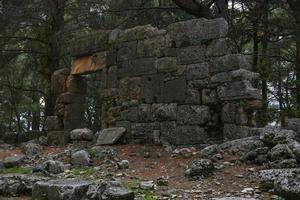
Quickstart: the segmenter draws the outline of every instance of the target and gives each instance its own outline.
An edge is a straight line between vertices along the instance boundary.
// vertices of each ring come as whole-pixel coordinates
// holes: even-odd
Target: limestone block
[[[116,66],[112,66],[108,68],[106,73],[107,73],[106,89],[107,88],[116,88],[117,84],[117,77],[118,67]]]
[[[174,23],[168,26],[167,30],[170,35],[172,40],[177,41],[187,41],[191,44],[193,45],[197,44],[201,44],[202,41],[208,40],[225,37],[227,35],[228,31],[228,25],[226,21],[224,19],[220,18],[211,20],[206,20],[208,19],[200,18],[202,19],[197,19],[186,21]]]
[[[201,100],[202,104],[207,105],[214,104],[218,103],[217,94],[215,89],[203,89],[201,92]]]
[[[204,62],[205,60],[205,52],[206,50],[204,46],[188,46],[190,47],[181,48],[178,53],[177,64],[190,64]]]
[[[138,40],[155,37],[155,36],[167,34],[165,30],[160,30],[157,28],[153,27],[150,25],[146,25],[144,26],[138,26],[130,29],[124,30],[114,29],[116,30],[111,31],[109,38],[109,42],[110,44],[115,43],[125,42],[127,41]]]
[[[71,73],[73,75],[79,75],[91,73],[102,70],[102,69],[106,67],[107,52],[105,51],[97,53],[96,53],[91,56],[85,56],[77,58],[73,61],[73,63]]]
[[[137,54],[137,41],[132,41],[128,42],[120,43],[117,45],[118,52],[117,50],[117,61],[122,61],[136,58]]]
[[[131,130],[132,135],[133,139],[133,142],[138,143],[153,143],[154,139],[154,133],[158,130],[160,130],[160,125],[161,124],[153,122],[155,123],[132,123]]]
[[[175,134],[176,141],[176,145],[198,144],[206,144],[209,138],[208,134],[205,130],[205,129],[198,126],[177,126],[176,131],[176,136]]]
[[[165,52],[165,49],[170,46],[169,43],[168,37],[164,36],[165,35],[161,35],[156,37],[150,38],[143,40],[138,41],[137,52],[138,56],[141,57],[160,57],[164,56]]]
[[[186,98],[186,93],[187,87],[185,77],[181,77],[181,78],[176,79],[165,82],[165,83],[162,89],[161,95],[158,99],[158,102],[168,103],[179,102],[184,102]]]
[[[248,117],[246,112],[243,107],[236,103],[228,103],[224,105],[222,109],[222,121],[225,123],[230,123],[240,125],[247,125],[248,121]]]
[[[82,124],[84,120],[83,121],[84,109],[84,104],[67,104],[65,107],[64,120],[63,118],[64,129],[67,130],[71,130],[79,128],[82,128],[83,124]]]
[[[138,111],[138,107],[131,107],[121,112],[121,119],[124,120],[136,122],[139,120]]]
[[[85,100],[85,96],[80,94],[76,94],[68,92],[64,93],[63,93],[59,95],[56,101],[56,105],[61,104],[73,104],[77,103],[80,104],[84,104]]]
[[[142,92],[141,90],[142,96],[142,101],[145,103],[154,103],[158,101],[158,99],[161,99],[162,93],[162,89],[164,86],[164,76],[161,74],[155,74],[157,75],[143,76],[142,81]]]
[[[135,99],[140,99],[141,95],[141,78],[135,77],[137,78],[124,78],[119,81],[118,90],[118,94],[121,100],[123,101]]]
[[[211,82],[214,83],[218,83],[216,84],[230,82],[232,81],[232,74],[229,72],[223,72],[215,74],[211,77]]]
[[[217,92],[218,96],[221,100],[231,100],[250,99],[261,99],[260,91],[257,89],[253,88],[253,87],[249,81],[236,81],[238,82],[234,82],[226,84],[225,84],[217,88]]]
[[[152,117],[154,121],[171,121],[176,120],[176,118],[177,104],[173,103],[171,104],[152,104],[151,110],[152,112]]]
[[[253,136],[252,133],[251,128],[246,126],[242,126],[233,124],[224,124],[223,132],[224,136],[224,142],[229,141],[237,139],[244,138],[248,137]]]
[[[231,39],[227,38],[219,38],[221,39],[216,39],[211,42],[208,46],[207,48],[206,55],[208,57],[214,57],[221,56],[233,53],[237,53],[234,42]]]
[[[210,72],[213,73],[226,72],[239,69],[244,69],[251,70],[252,66],[249,63],[244,55],[240,54],[230,54],[221,57],[213,58],[210,59]]]
[[[138,109],[139,121],[143,122],[150,121],[151,121],[152,117],[151,108],[151,104],[142,104],[138,106]]]
[[[58,70],[54,72],[51,78],[51,92],[55,95],[57,95],[66,92],[66,80],[69,74],[70,74],[70,70],[68,68],[64,68],[59,70]]]
[[[173,72],[177,70],[176,58],[174,57],[163,57],[165,58],[160,58],[156,60],[156,64],[158,69],[158,72]]]
[[[207,78],[209,77],[209,65],[206,61],[205,63],[192,64],[187,66],[187,80],[195,80]]]
[[[198,104],[202,103],[200,102],[201,100],[200,93],[198,89],[190,88],[192,89],[188,89],[186,93],[187,97],[185,103],[188,104]]]
[[[138,59],[125,61],[122,63],[122,67],[120,68],[118,73],[118,77],[129,77],[145,75],[154,74],[157,72],[157,68],[155,64],[155,59],[153,58],[140,58],[142,59]]]
[[[166,121],[161,123],[161,136],[160,141],[161,139],[162,144],[176,144],[176,122],[174,121]]]
[[[206,123],[210,120],[211,116],[210,115],[210,111],[209,107],[205,106],[195,105],[188,106],[190,105],[181,105],[183,106],[178,106],[177,117],[177,123],[180,124],[200,125],[202,125]]]

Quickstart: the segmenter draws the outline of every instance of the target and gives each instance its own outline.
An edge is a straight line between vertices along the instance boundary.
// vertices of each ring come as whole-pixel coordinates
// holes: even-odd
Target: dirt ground
[[[120,176],[123,183],[130,182],[135,180],[144,181],[155,181],[161,177],[165,177],[168,181],[168,186],[160,186],[156,188],[155,193],[162,197],[165,193],[175,189],[177,197],[175,196],[171,199],[209,199],[213,197],[238,196],[243,195],[242,190],[246,188],[252,188],[259,194],[259,198],[267,200],[270,199],[269,194],[263,194],[259,189],[259,183],[257,177],[257,172],[261,169],[258,166],[236,163],[236,158],[229,156],[225,156],[225,158],[215,163],[215,166],[218,168],[213,176],[199,180],[190,180],[184,176],[184,172],[187,168],[194,160],[199,159],[199,155],[194,155],[189,158],[184,158],[181,156],[166,152],[162,147],[158,146],[126,145],[111,146],[116,149],[118,153],[117,155],[120,160],[128,160],[130,164],[130,168],[122,173],[126,174],[126,176]],[[11,155],[21,154],[20,148],[13,148],[15,149],[3,150],[0,149],[0,160]],[[59,153],[64,151],[64,148],[57,148],[45,147],[43,151],[44,155],[45,156],[51,153]],[[145,151],[150,152],[150,158],[145,158],[142,152]],[[26,200],[31,199],[28,197],[13,198],[19,200]],[[187,198],[183,198],[183,196],[188,196]]]

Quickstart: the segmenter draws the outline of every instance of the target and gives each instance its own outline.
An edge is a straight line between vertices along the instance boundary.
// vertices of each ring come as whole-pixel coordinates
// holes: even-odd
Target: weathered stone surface
[[[121,68],[119,69],[118,76],[121,77],[128,77],[145,75],[154,74],[157,72],[157,67],[154,58],[142,58],[140,59],[139,59],[124,61]]]
[[[212,174],[215,169],[214,165],[212,161],[208,159],[201,159],[193,162],[190,168],[186,171],[185,175],[189,177],[195,177],[208,176]]]
[[[142,102],[145,103],[156,103],[160,100],[162,99],[162,89],[164,86],[164,77],[162,74],[158,74],[156,75],[148,76],[144,76],[142,79],[142,84],[141,82],[142,88],[141,94],[142,96]]]
[[[253,88],[252,84],[248,81],[239,81],[235,82],[232,82],[227,84],[221,85],[223,86],[218,87],[217,91],[218,97],[222,100],[232,100],[251,99],[261,99],[261,95],[259,90],[254,88]]]
[[[85,104],[79,104],[75,103],[77,104],[69,104],[65,105],[64,114],[63,125],[64,123],[64,130],[66,131],[70,131],[74,129],[81,128],[83,125],[84,119],[83,121],[84,115],[81,113],[84,113]]]
[[[82,150],[72,153],[71,157],[71,161],[72,165],[74,165],[76,167],[85,167],[90,165],[90,156],[88,152],[84,150]]]
[[[137,57],[137,41],[131,41],[129,42],[119,43],[117,46],[117,60],[118,62],[126,60],[133,59]]]
[[[237,69],[239,70],[232,71],[231,74],[233,80],[235,81],[250,80],[250,81],[254,80],[258,80],[260,75],[257,73],[255,73],[245,69]]]
[[[67,77],[66,83],[67,91],[74,94],[85,95],[86,93],[87,88],[87,84],[85,78],[81,76],[75,75],[71,75]]]
[[[160,137],[162,144],[176,144],[176,122],[174,121],[172,122],[168,121],[170,122],[165,122],[161,123],[161,139]]]
[[[137,52],[138,56],[141,57],[162,57],[165,53],[165,48],[169,47],[169,41],[167,37],[163,35],[162,35],[155,37],[146,39],[141,41],[138,41]],[[166,56],[168,56],[167,54]]]
[[[156,60],[156,64],[157,66],[158,72],[173,72],[177,70],[176,58],[174,57],[164,57],[162,58],[158,58],[160,59]]]
[[[63,173],[66,167],[65,166],[62,162],[58,161],[50,160],[48,160],[44,162],[43,165],[44,170],[45,170],[50,173],[53,174],[58,174]]]
[[[26,143],[21,146],[22,150],[23,153],[27,156],[41,156],[43,152],[42,151],[42,147],[41,145],[30,142]]]
[[[244,138],[248,137],[253,136],[250,128],[246,126],[242,126],[233,124],[224,124],[224,141],[229,141],[237,139]]]
[[[198,44],[205,40],[213,39],[218,38],[225,37],[227,34],[228,30],[228,26],[227,22],[223,19],[219,18],[220,19],[208,20],[201,18],[203,19],[191,20],[182,22],[174,23],[168,26],[168,32],[170,35],[172,40],[177,41],[185,41],[190,43],[191,44]],[[193,27],[192,29],[189,27]]]
[[[186,99],[185,103],[188,104],[197,104],[195,105],[199,104],[197,105],[201,104],[201,100],[200,91],[198,89],[192,88],[194,89],[188,89],[186,92]]]
[[[72,130],[70,134],[70,138],[71,140],[84,141],[92,141],[94,135],[92,131],[86,128],[82,129],[76,129]]]
[[[215,198],[212,200],[258,200],[254,198],[249,198],[237,197],[226,197],[222,198]]]
[[[176,120],[176,118],[177,104],[173,104],[175,103],[171,104],[152,104],[151,110],[152,112],[154,122],[155,121],[172,121]]]
[[[92,157],[93,158],[99,160],[108,160],[106,159],[112,160],[116,158],[117,153],[115,149],[111,147],[98,146],[94,146],[96,147],[91,148],[90,153]]]
[[[83,181],[74,179],[69,179],[65,180],[53,180],[45,182],[41,181],[36,183],[33,188],[32,193],[32,198],[34,199],[49,200],[47,199],[64,200],[81,200],[85,198],[87,192],[89,187],[92,183],[87,181]]]
[[[52,93],[56,95],[66,92],[66,80],[69,74],[70,74],[70,70],[68,68],[64,68],[59,70],[58,70],[54,72],[51,78],[51,89]]]
[[[107,52],[105,51],[97,53],[96,53],[91,56],[86,56],[78,58],[75,59],[72,66],[71,73],[73,75],[79,75],[91,73],[98,71],[103,69],[106,65]]]
[[[283,144],[279,144],[277,145],[270,150],[269,155],[271,161],[282,160],[287,159],[291,159],[295,158],[295,157],[292,151],[288,146],[289,145]]]
[[[196,80],[205,78],[209,77],[209,65],[206,61],[205,63],[192,64],[187,66],[187,80]]]
[[[133,123],[131,127],[131,131],[133,139],[133,142],[138,143],[153,143],[154,141],[154,136],[156,131],[159,130],[160,130],[160,124],[158,123],[152,122],[154,123]]]
[[[275,194],[277,194],[288,199],[296,199],[300,198],[300,170],[299,168],[295,168],[293,169],[280,169],[262,170],[260,173],[260,177],[261,185],[266,189],[274,189]]]
[[[205,47],[203,46],[191,46],[189,47],[181,48],[179,51],[177,60],[177,64],[182,64],[180,65],[186,64],[190,64],[204,62],[205,60]]]
[[[151,104],[141,104],[140,106],[139,104],[138,111],[139,121],[143,122],[150,121],[151,121],[152,117],[151,106]]]
[[[203,89],[201,93],[201,100],[202,104],[206,105],[215,104],[218,102],[216,90],[214,89]]]
[[[44,129],[47,131],[54,131],[61,130],[63,129],[63,125],[61,119],[58,118],[60,117],[54,116],[49,116],[46,118],[45,125]]]
[[[224,83],[232,81],[232,74],[228,72],[222,72],[220,73],[214,74],[211,78],[211,82],[214,83],[221,84],[219,83]]]
[[[153,27],[150,25],[146,25],[144,26],[138,26],[130,29],[124,30],[122,30],[116,29],[112,31],[109,37],[109,42],[112,43],[117,43],[129,41],[134,40],[144,39],[154,37],[160,35],[162,35],[166,33],[166,31],[157,29],[158,28]]]
[[[243,107],[238,104],[234,103],[228,103],[224,105],[222,109],[222,121],[225,123],[230,123],[240,125],[246,125],[248,122],[248,117],[246,112],[245,111]]]
[[[196,144],[204,144],[208,141],[209,137],[207,132],[202,128],[198,126],[177,126],[175,134],[176,142],[177,145]]]
[[[76,94],[69,92],[65,92],[67,93],[63,93],[59,95],[56,101],[56,105],[63,104],[63,105],[66,104],[84,104],[85,100],[84,95],[80,94]]]
[[[25,156],[23,155],[14,155],[16,156],[12,156],[6,157],[4,158],[3,163],[4,167],[9,168],[17,167],[18,166],[22,163],[25,158]]]
[[[241,54],[231,54],[220,57],[211,59],[210,66],[210,72],[214,73],[225,72],[240,69],[240,68],[243,69],[251,70],[251,66],[248,62],[245,56]]]
[[[141,78],[134,77],[136,78],[124,78],[119,81],[119,83],[118,88],[119,86],[118,94],[121,99],[121,100],[125,101],[134,100],[140,99],[141,93]]]
[[[272,147],[278,144],[287,144],[294,141],[295,139],[295,132],[291,130],[281,129],[278,127],[266,126],[262,131],[260,135],[260,139],[267,145]]]
[[[296,137],[299,142],[300,140],[300,118],[287,118],[285,121],[285,122],[284,126],[288,129],[294,130],[296,133]]]
[[[177,79],[168,81],[164,84],[161,94],[162,95],[158,97],[158,101],[164,103],[175,103],[177,102],[182,103],[185,101],[186,97],[186,81],[184,77],[182,77]]]
[[[221,39],[216,39],[211,42],[208,46],[207,48],[206,55],[207,57],[211,57],[222,56],[228,54],[235,53],[238,51],[234,48],[235,46],[235,45],[233,41],[231,39],[227,38],[219,38]]]
[[[126,129],[122,127],[118,127],[116,128],[111,128],[103,129],[100,133],[97,139],[97,145],[104,145],[113,144],[117,142],[123,135],[126,131]]]
[[[202,125],[206,123],[210,120],[210,111],[209,107],[205,106],[192,106],[184,105],[182,106],[178,106],[178,114],[177,112],[178,118],[178,123],[181,124]]]

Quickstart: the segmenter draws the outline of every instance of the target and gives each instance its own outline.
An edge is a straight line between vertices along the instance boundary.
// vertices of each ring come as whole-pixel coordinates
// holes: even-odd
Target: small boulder
[[[200,156],[203,158],[207,158],[207,159],[212,157],[213,156],[217,154],[219,154],[220,150],[218,146],[219,145],[213,145],[206,147],[200,151]]]
[[[24,161],[25,157],[24,155],[14,155],[16,156],[12,156],[6,157],[3,161],[3,163],[4,167],[9,168],[17,167],[18,166]]]
[[[117,163],[118,167],[118,168],[122,170],[123,169],[129,169],[129,161],[127,160],[123,160]]]
[[[116,128],[111,128],[103,129],[99,134],[97,140],[97,145],[107,145],[114,144],[125,134],[126,130],[124,127],[114,127]]]
[[[282,129],[278,127],[268,126],[261,131],[260,138],[267,146],[273,147],[277,145],[278,144],[287,144],[295,140],[295,132],[291,130]]]
[[[29,142],[27,143],[26,143],[21,146],[22,150],[22,152],[27,156],[31,156],[29,157],[36,156],[41,156],[43,152],[42,151],[42,146],[38,144],[30,142]]]
[[[92,147],[90,151],[91,156],[93,159],[102,160],[114,160],[116,157],[117,153],[115,149],[111,147],[97,146],[93,147]]]
[[[288,146],[289,145],[283,144],[278,144],[272,148],[269,152],[268,154],[270,158],[271,161],[282,160],[288,159],[292,159],[295,158],[295,157],[292,151]]]
[[[193,161],[192,165],[190,167],[186,172],[185,175],[189,177],[193,177],[206,176],[210,175],[214,172],[215,168],[213,162],[211,160],[207,159],[201,159],[199,160]]]
[[[70,136],[71,140],[76,141],[92,141],[93,139],[94,134],[93,133],[90,129],[85,128],[83,129],[76,129],[71,131]]]
[[[140,184],[140,188],[143,190],[151,190],[155,189],[155,185],[153,181],[142,181]]]
[[[71,161],[72,165],[76,166],[77,167],[84,167],[89,166],[90,162],[90,156],[88,152],[84,150],[81,150],[76,152],[71,155]]]
[[[52,174],[58,174],[63,173],[65,169],[65,165],[61,162],[60,161],[48,160],[43,163],[43,168],[48,172]]]

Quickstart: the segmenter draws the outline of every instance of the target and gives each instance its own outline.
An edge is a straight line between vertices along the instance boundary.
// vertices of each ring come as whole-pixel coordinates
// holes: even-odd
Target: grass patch
[[[28,167],[15,167],[11,168],[6,168],[0,169],[0,174],[30,174],[32,173],[32,169]]]
[[[137,180],[130,180],[123,183],[123,184],[128,190],[133,191],[139,188],[139,181]]]
[[[156,196],[155,196],[154,192],[150,191],[145,191],[144,193],[143,191],[142,198],[141,200],[157,200]]]
[[[71,174],[75,176],[89,176],[94,175],[92,174],[96,171],[95,170],[93,167],[86,167],[82,168],[74,168],[70,170],[70,174]]]

